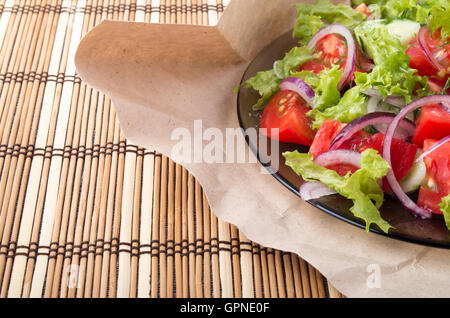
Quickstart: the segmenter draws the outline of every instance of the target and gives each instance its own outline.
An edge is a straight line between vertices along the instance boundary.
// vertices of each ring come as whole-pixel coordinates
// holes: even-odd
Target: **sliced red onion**
[[[442,109],[446,111],[446,112],[450,114],[450,103],[442,102],[440,105]]]
[[[418,42],[423,51],[428,59],[438,70],[439,71],[443,69],[445,69],[435,58],[428,45],[426,42],[425,37],[428,31],[427,27],[423,26],[419,31],[418,36]]]
[[[338,84],[338,89],[341,90],[345,85],[351,81],[350,77],[355,69],[356,61],[356,45],[352,34],[349,29],[344,26],[340,24],[330,24],[317,32],[313,37],[308,44],[308,49],[313,50],[316,46],[317,42],[324,37],[330,34],[338,34],[344,37],[347,43],[347,47],[348,51],[347,56],[347,61],[345,66],[343,72],[342,76]]]
[[[376,97],[381,99],[385,102],[391,105],[401,108],[402,108],[407,105],[406,104],[404,97],[399,95],[391,95],[383,99],[381,92],[374,88],[369,88],[363,91],[364,94],[372,97]]]
[[[389,164],[392,168],[391,151],[392,142],[396,129],[407,115],[408,113],[425,106],[435,104],[450,103],[450,95],[434,95],[432,96],[428,96],[415,101],[407,106],[394,118],[387,131],[383,146],[383,157]],[[394,174],[393,170],[391,168],[386,177],[393,192],[406,208],[412,211],[412,213],[423,218],[432,218],[432,212],[426,209],[419,207],[402,189]]]
[[[280,89],[283,90],[290,90],[296,92],[313,108],[315,107],[313,100],[315,96],[315,93],[313,89],[304,81],[296,77],[289,77],[282,81],[280,85]]]
[[[323,153],[315,158],[314,162],[319,165],[325,167],[336,164],[346,164],[354,166],[359,169],[361,166],[360,162],[361,160],[361,153],[349,150],[344,150],[340,149],[338,150],[334,150]]]
[[[442,146],[446,143],[450,141],[450,135],[442,139],[431,147],[419,157],[416,161],[417,162],[421,161],[422,160],[428,155],[436,150]]]
[[[324,196],[335,194],[337,193],[337,192],[331,189],[322,183],[320,182],[306,182],[301,185],[299,190],[300,196],[302,199],[306,201],[320,198]]]
[[[385,112],[374,112],[358,118],[346,125],[333,141],[330,147],[330,150],[335,150],[340,148],[344,142],[351,138],[354,134],[358,132],[364,128],[370,125],[390,124],[396,116],[394,114]],[[415,125],[410,121],[405,119],[400,122],[399,126],[406,131],[409,136],[413,136],[415,129]],[[399,139],[404,139],[405,134],[397,134],[395,137]]]
[[[273,65],[273,69],[275,74],[279,79],[283,79],[284,77],[279,73],[277,68],[278,68],[279,61],[275,61]]]

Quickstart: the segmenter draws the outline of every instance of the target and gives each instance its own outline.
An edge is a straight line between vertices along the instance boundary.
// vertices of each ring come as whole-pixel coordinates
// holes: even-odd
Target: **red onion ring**
[[[344,37],[347,43],[347,47],[348,51],[347,56],[347,61],[341,78],[338,84],[338,89],[341,90],[347,83],[351,81],[350,77],[355,69],[356,61],[356,46],[355,41],[349,29],[344,26],[340,24],[330,24],[317,32],[310,41],[307,46],[310,50],[314,49],[318,41],[324,37],[330,34],[338,34]]]
[[[440,64],[435,58],[428,45],[426,42],[425,37],[428,30],[426,26],[424,26],[419,30],[418,37],[418,41],[419,45],[423,51],[430,62],[436,67],[438,71],[445,69],[445,67]]]
[[[370,125],[389,124],[397,117],[394,114],[385,112],[374,112],[358,118],[353,121],[345,126],[342,130],[336,137],[331,144],[330,150],[334,150],[338,149],[346,141],[351,138],[354,134],[358,132],[362,129]],[[412,136],[415,130],[415,125],[410,121],[404,118],[399,124],[401,128],[405,130],[408,134]],[[396,138],[400,139],[404,138],[405,134],[396,135]]]
[[[355,166],[359,169],[361,166],[360,162],[361,160],[361,153],[349,150],[344,150],[340,149],[338,150],[334,150],[323,153],[315,158],[314,162],[319,165],[325,167],[336,164],[347,164]]]
[[[445,111],[450,114],[450,103],[448,103],[442,102],[440,105],[441,108]]]
[[[383,146],[383,157],[389,164],[392,168],[391,153],[392,140],[396,129],[409,112],[428,105],[446,103],[450,103],[450,95],[434,95],[422,98],[408,105],[394,118],[387,131]],[[408,196],[402,189],[394,174],[393,170],[391,168],[388,172],[386,177],[391,188],[397,197],[407,209],[411,210],[414,215],[424,218],[432,218],[432,212],[420,207],[412,200]]]
[[[320,198],[324,196],[329,195],[336,194],[337,192],[327,187],[327,186],[320,182],[304,182],[300,187],[299,192],[300,196],[303,200],[307,201]]]
[[[315,107],[313,100],[315,96],[315,93],[313,89],[304,81],[298,78],[294,77],[289,77],[282,81],[280,85],[279,86],[281,90],[289,90],[293,91],[297,93],[313,108]]]
[[[442,139],[431,147],[419,157],[416,161],[417,162],[421,161],[422,160],[428,155],[436,150],[442,146],[446,143],[450,141],[450,135]]]

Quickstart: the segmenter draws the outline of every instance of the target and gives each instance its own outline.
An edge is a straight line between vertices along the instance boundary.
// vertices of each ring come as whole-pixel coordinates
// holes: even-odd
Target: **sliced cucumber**
[[[406,45],[418,34],[420,27],[419,23],[408,20],[396,20],[387,25],[388,31],[390,35],[394,36],[399,39],[402,45]]]
[[[400,185],[405,193],[411,193],[417,191],[425,180],[426,172],[426,167],[422,159],[419,161],[414,163],[410,171],[406,177],[401,180]],[[419,148],[415,160],[423,153]]]
[[[380,98],[376,97],[370,97],[367,103],[367,113],[380,112],[387,112],[395,114],[399,113],[401,109],[400,108],[384,102]],[[386,132],[389,125],[385,125],[381,124],[379,125],[375,125],[375,127],[378,131],[382,132]],[[412,121],[414,121],[414,113],[410,112],[406,117],[408,119]],[[402,128],[397,128],[400,129]]]

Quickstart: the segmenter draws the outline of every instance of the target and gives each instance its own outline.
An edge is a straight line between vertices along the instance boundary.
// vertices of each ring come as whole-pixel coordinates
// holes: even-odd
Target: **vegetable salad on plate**
[[[254,112],[262,112],[260,127],[271,137],[271,129],[278,129],[278,133],[272,137],[281,141],[310,147],[308,153],[283,152],[287,165],[306,181],[299,189],[301,197],[306,201],[337,193],[353,201],[351,213],[365,221],[367,230],[374,224],[387,233],[392,226],[381,217],[379,210],[383,204],[385,195],[396,196],[408,212],[425,220],[441,214],[450,230],[450,2],[446,0],[386,0],[352,1],[352,6],[331,3],[327,0],[320,0],[313,4],[298,3],[296,22],[293,35],[298,41],[298,45],[285,54],[284,58],[274,62],[272,69],[260,72],[242,84],[246,87],[256,90],[261,97],[253,107]]]

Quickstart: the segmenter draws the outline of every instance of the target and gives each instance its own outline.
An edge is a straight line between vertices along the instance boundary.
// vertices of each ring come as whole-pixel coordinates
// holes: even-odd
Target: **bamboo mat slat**
[[[78,76],[74,64],[76,48],[84,35],[105,19],[157,23],[215,25],[229,3],[225,0],[0,0],[0,278],[0,297],[58,297],[62,298],[103,297],[162,297],[248,298],[274,297],[305,298],[344,297],[315,268],[296,255],[263,247],[251,241],[234,226],[217,219],[210,207],[201,186],[187,170],[154,150],[144,149],[128,142],[122,133],[113,105],[109,97],[85,84]]]

